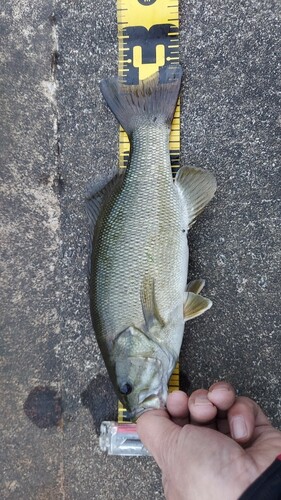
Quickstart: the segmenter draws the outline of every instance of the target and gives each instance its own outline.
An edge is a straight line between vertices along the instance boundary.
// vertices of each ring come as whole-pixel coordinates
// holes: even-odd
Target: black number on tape
[[[124,69],[126,70],[124,73],[125,83],[130,84],[137,84],[139,81],[139,68],[134,66],[134,47],[140,46],[141,50],[141,54],[142,64],[156,64],[156,46],[164,46],[165,56],[164,65],[160,63],[159,75],[161,81],[161,68],[175,58],[175,54],[178,50],[178,29],[175,25],[169,24],[159,24],[151,27],[149,30],[143,26],[129,27],[122,29],[122,35],[130,38],[124,39],[124,48],[126,48],[126,59],[124,62]]]
[[[138,0],[138,1],[141,5],[148,6],[149,6],[155,3],[157,1],[155,0]]]

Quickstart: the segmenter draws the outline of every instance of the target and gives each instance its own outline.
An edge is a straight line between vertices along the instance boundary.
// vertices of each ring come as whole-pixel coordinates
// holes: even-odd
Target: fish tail
[[[161,71],[142,81],[137,85],[126,85],[119,82],[118,78],[111,78],[102,81],[100,85],[101,91],[109,107],[121,125],[127,133],[130,136],[136,128],[148,123],[154,124],[161,123],[165,123],[170,127],[173,117],[177,101],[181,83],[182,71],[181,67],[179,66],[169,66],[161,69]]]

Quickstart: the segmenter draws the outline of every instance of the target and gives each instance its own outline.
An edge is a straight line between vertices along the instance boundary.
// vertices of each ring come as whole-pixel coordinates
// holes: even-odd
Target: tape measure
[[[179,0],[117,0],[118,42],[118,73],[120,81],[125,84],[133,85],[150,76],[167,65],[179,65]],[[180,137],[180,104],[178,100],[171,129],[170,140],[170,151],[172,171],[174,176],[179,167]],[[126,168],[129,159],[130,145],[126,132],[120,126],[119,137],[119,168]],[[169,392],[179,389],[179,366],[178,363],[169,381]],[[130,421],[127,411],[119,401],[118,408],[118,425]]]
[[[118,71],[120,80],[125,84],[138,84],[140,80],[147,78],[166,65],[179,65],[179,11],[178,0],[117,0],[118,42]],[[170,142],[170,151],[172,171],[174,175],[179,167],[180,133],[180,105],[178,101],[171,129]],[[130,145],[127,135],[124,130],[120,127],[119,140],[119,168],[126,168],[129,158]]]

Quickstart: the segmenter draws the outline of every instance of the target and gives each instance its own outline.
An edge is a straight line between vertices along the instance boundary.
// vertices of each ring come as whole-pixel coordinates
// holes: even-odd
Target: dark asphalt
[[[85,194],[90,185],[111,172],[117,165],[117,125],[104,104],[98,86],[99,80],[117,71],[117,31],[115,1],[63,1],[39,0],[34,2],[6,0],[1,20],[1,106],[3,122],[0,139],[2,184],[1,213],[3,217],[2,233],[1,364],[1,418],[3,429],[1,440],[1,499],[136,500],[163,498],[160,473],[151,458],[108,458],[98,448],[98,429],[101,420],[116,418],[116,401],[100,354],[92,334],[87,293],[88,226],[83,206]],[[280,109],[278,100],[280,65],[278,46],[280,38],[279,10],[277,1],[192,1],[181,0],[181,63],[183,67],[181,164],[199,166],[213,170],[218,182],[218,194],[190,232],[190,278],[202,277],[206,279],[205,295],[213,300],[213,309],[188,324],[181,356],[182,386],[190,390],[208,385],[225,377],[236,386],[239,393],[247,394],[259,401],[275,425],[281,425],[280,312],[279,301],[280,291]]]

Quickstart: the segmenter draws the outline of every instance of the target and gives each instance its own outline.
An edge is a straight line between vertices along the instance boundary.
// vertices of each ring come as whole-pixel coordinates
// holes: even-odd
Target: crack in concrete
[[[55,147],[55,153],[54,158],[56,173],[56,177],[53,181],[52,187],[57,194],[58,203],[60,207],[60,214],[61,212],[61,207],[60,196],[63,190],[63,180],[60,162],[61,145],[60,128],[60,120],[58,103],[57,99],[57,95],[59,84],[57,77],[57,73],[59,68],[59,39],[57,25],[57,17],[54,10],[50,17],[52,29],[51,33],[53,44],[51,59],[51,83],[54,89],[52,107],[53,105],[54,120],[53,124]],[[61,430],[60,434],[61,448],[61,461],[59,465],[58,476],[58,484],[59,492],[61,495],[62,500],[66,499],[65,480],[64,447],[64,419],[62,415],[61,422]],[[59,387],[60,394],[62,394],[63,380],[63,365],[61,364]],[[60,327],[60,332],[61,336],[60,341],[60,347],[62,351],[62,343],[63,341]],[[56,0],[54,3],[54,9],[56,8]]]

